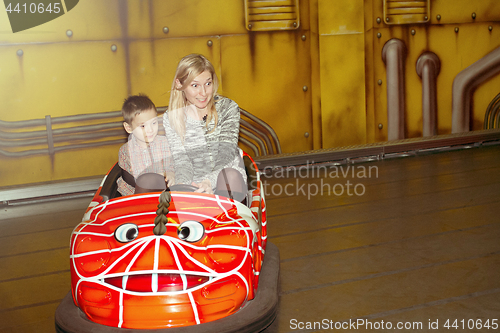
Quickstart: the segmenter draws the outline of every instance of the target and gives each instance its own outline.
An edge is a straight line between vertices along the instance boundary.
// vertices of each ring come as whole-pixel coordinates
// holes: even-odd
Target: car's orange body
[[[258,281],[266,244],[266,214],[260,181],[257,176],[257,187],[253,190],[251,203],[246,205],[221,196],[186,192],[172,192],[166,226],[167,231],[160,236],[153,233],[160,193],[139,194],[105,200],[97,192],[82,221],[73,231],[71,239],[71,265],[72,291],[75,304],[94,322],[110,326],[128,328],[161,328],[194,325],[219,319],[236,312],[248,301],[253,299],[258,286]],[[188,238],[181,239],[178,231],[186,227],[191,233]]]

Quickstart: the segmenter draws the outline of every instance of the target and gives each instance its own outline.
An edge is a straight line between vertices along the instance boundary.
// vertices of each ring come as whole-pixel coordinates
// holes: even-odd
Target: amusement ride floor
[[[278,318],[265,332],[320,332],[352,330],[384,332],[397,331],[398,325],[406,331],[436,332],[465,331],[482,326],[484,331],[500,331],[500,191],[500,146],[486,147],[344,165],[326,164],[312,168],[277,169],[272,177],[263,177],[266,184],[269,241],[280,249],[281,288]],[[0,217],[0,332],[54,332],[54,312],[70,288],[68,249],[70,232],[81,219],[90,197],[49,203],[2,207]]]

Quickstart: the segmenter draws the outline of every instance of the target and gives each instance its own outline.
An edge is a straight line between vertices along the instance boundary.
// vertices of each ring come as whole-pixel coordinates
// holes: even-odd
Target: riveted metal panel
[[[494,0],[471,1],[469,0],[441,0],[439,1],[432,1],[431,6],[432,14],[431,19],[431,23],[436,24],[452,24],[465,23],[498,22],[500,21],[500,1]],[[440,19],[437,19],[438,15]]]
[[[31,44],[4,46],[0,47],[0,72],[3,79],[0,82],[0,99],[2,103],[0,110],[0,120],[11,121],[35,119],[43,119],[47,115],[54,117],[69,115],[93,113],[120,109],[122,101],[127,95],[127,84],[126,65],[123,46],[119,41],[109,42],[86,42],[43,44]],[[58,153],[54,156],[38,156],[15,158],[0,156],[0,186],[4,186],[92,176],[104,174],[117,159],[117,146]],[[23,56],[18,56],[16,50],[23,48]],[[113,43],[118,46],[114,53],[110,47]]]
[[[374,29],[373,38],[374,105],[375,113],[373,125],[374,141],[387,141],[387,91],[385,66],[381,58],[382,49],[385,43],[392,38],[398,38],[404,41],[407,51],[405,66],[405,96],[406,100],[405,127],[406,138],[422,137],[422,87],[421,80],[416,73],[415,65],[420,55],[426,51],[434,52],[439,58],[441,62],[441,68],[437,80],[437,118],[438,134],[451,134],[451,97],[453,81],[457,74],[496,48],[500,46],[500,24],[474,23],[441,26],[437,25],[416,25],[386,26],[382,29]],[[481,130],[485,111],[488,104],[498,92],[500,84],[500,76],[497,76],[479,86],[473,94],[473,113],[472,130]],[[377,128],[379,124],[383,125],[381,129]],[[489,26],[494,27],[490,32]],[[376,37],[379,32],[381,37]],[[380,86],[377,80],[381,80]]]
[[[367,56],[365,58],[365,75],[366,103],[366,138],[367,142],[375,142],[375,138],[376,130],[378,126],[375,122],[375,108],[374,104],[375,96],[375,90],[378,85],[377,81],[374,76],[374,60],[372,55],[374,46],[373,29],[366,32],[365,39],[365,52]]]
[[[342,0],[336,1],[318,0],[319,40],[320,76],[322,143],[323,148],[354,144],[361,144],[366,142],[366,122],[365,85],[358,82],[365,82],[365,62],[364,57],[365,51],[364,0]]]
[[[430,0],[383,0],[384,22],[387,24],[409,24],[424,23],[429,21],[430,13]]]
[[[11,33],[11,29],[8,17],[4,9],[3,2],[0,6],[0,44],[19,43],[29,43],[34,42],[38,43],[55,42],[70,42],[92,40],[108,40],[121,38],[126,30],[127,15],[126,8],[126,1],[120,0],[85,0],[78,3],[72,10],[53,20],[27,30],[15,33]]]
[[[387,140],[387,93],[386,91],[387,87],[385,66],[381,56],[383,47],[387,41],[393,37],[390,33],[390,29],[386,26],[382,24],[383,28],[374,29],[373,34],[369,35],[373,41],[373,51],[371,54],[367,54],[367,57],[372,57],[372,62],[368,63],[374,67],[367,69],[369,70],[373,70],[373,80],[375,81],[373,85],[374,111],[374,122],[371,126],[375,126],[374,131],[374,142],[385,141]],[[381,34],[381,38],[376,37],[379,32]]]
[[[131,94],[146,93],[150,97],[157,106],[167,106],[169,102],[171,85],[173,80],[178,62],[183,57],[191,53],[200,53],[207,57],[213,64],[220,79],[221,73],[220,52],[220,37],[216,36],[206,36],[208,37],[186,38],[175,38],[152,40],[142,40],[129,43],[130,51],[130,57],[131,63],[130,68]],[[223,93],[224,82],[220,80],[219,92]],[[209,40],[212,46],[209,46]]]
[[[121,145],[112,145],[91,149],[77,150],[58,153],[55,157],[44,155],[12,159],[0,156],[0,187],[18,185],[38,183],[90,177],[101,176],[106,173],[109,169],[118,160],[118,150]]]
[[[128,0],[127,33],[130,38],[160,38],[196,36],[204,36],[245,33],[244,18],[245,14],[243,1],[213,0],[152,0],[146,1]]]
[[[117,41],[95,42],[13,45],[0,47],[0,72],[3,78],[0,82],[0,99],[3,105],[0,109],[0,119],[8,121],[42,118],[46,115],[57,116],[86,113],[100,112],[120,109],[122,99],[127,95],[127,81],[125,56],[123,45]],[[117,49],[114,53],[110,47],[117,44]],[[23,50],[22,57],[16,53],[19,49]]]
[[[464,24],[460,25],[459,33],[456,33],[453,25],[442,27],[437,26],[431,31],[433,39],[429,41],[429,49],[438,55],[441,60],[441,68],[437,83],[438,87],[438,134],[443,133],[451,133],[451,88],[456,75],[483,57],[494,49],[500,47],[500,24],[496,23],[492,32],[488,28],[491,24],[484,22],[485,23]],[[471,100],[472,104],[471,121],[471,130],[479,130],[483,128],[484,115],[487,107],[491,100],[498,94],[500,85],[500,74],[481,84],[473,93]]]
[[[297,29],[300,24],[300,13],[299,0],[245,0],[245,20],[246,28],[250,31],[290,30]]]
[[[288,31],[269,34],[259,33],[236,36],[221,36],[221,62],[223,89],[223,94],[233,99],[242,107],[263,120],[271,126],[277,134],[284,152],[294,152],[312,149],[312,137],[310,67],[310,56],[309,43],[301,38],[301,33],[297,31]]]
[[[358,83],[365,81],[364,48],[364,34],[346,34],[344,35],[320,36],[321,95],[323,148],[328,148],[356,144],[366,143],[366,127],[365,86]]]
[[[364,33],[364,13],[363,0],[336,1],[324,0],[318,0],[318,7],[319,29],[319,34],[322,35]]]

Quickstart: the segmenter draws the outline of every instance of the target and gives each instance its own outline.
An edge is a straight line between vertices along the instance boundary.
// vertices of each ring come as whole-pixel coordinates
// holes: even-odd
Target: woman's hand
[[[196,183],[192,182],[192,185],[198,187],[198,188],[199,189],[194,192],[200,193],[204,193],[213,194],[213,193],[210,180],[206,179],[199,183]]]
[[[166,172],[165,175],[165,181],[168,187],[174,185],[175,183],[175,173],[173,172]]]

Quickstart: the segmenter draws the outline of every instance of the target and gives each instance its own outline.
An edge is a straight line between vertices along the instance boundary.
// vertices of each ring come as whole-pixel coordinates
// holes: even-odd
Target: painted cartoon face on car
[[[253,299],[257,287],[262,258],[262,237],[257,218],[248,207],[223,197],[204,194],[177,193],[173,192],[166,221],[166,231],[158,236],[154,232],[159,193],[130,196],[92,204],[81,223],[73,231],[71,239],[71,260],[72,290],[75,303],[92,321],[109,326],[128,328],[160,328],[192,325],[212,321],[234,313],[249,300]]]

